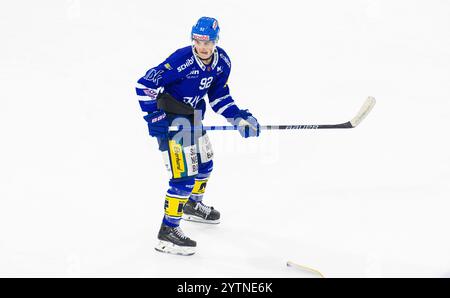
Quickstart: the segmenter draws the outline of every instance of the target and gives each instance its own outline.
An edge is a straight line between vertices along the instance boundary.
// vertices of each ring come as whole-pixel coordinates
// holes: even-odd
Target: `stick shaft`
[[[375,98],[369,96],[364,103],[354,118],[350,121],[344,123],[336,124],[321,124],[315,125],[307,124],[285,125],[268,125],[260,126],[260,130],[299,130],[306,129],[310,130],[321,129],[344,129],[353,128],[359,125],[361,122],[373,108],[376,102]],[[195,130],[239,130],[240,126],[236,125],[232,126],[201,126],[187,128],[192,131]],[[168,131],[177,131],[182,130],[182,127],[174,126],[170,126]]]
[[[306,129],[310,130],[319,129],[336,129],[353,128],[350,122],[340,124],[320,125],[307,125],[303,124],[291,125],[264,125],[260,126],[260,130],[302,130]],[[204,130],[208,131],[213,130],[238,130],[239,126],[199,126],[195,127],[191,127],[190,130]],[[168,131],[178,131],[182,129],[182,127],[176,126],[170,126]]]

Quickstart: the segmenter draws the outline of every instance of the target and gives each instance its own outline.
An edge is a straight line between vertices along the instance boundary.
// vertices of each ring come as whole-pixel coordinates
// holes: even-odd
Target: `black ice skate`
[[[174,254],[187,256],[195,254],[196,242],[185,236],[180,227],[172,227],[162,224],[158,236],[159,242],[155,248],[157,251]]]
[[[183,211],[183,215],[182,217],[184,220],[204,223],[215,224],[220,223],[220,213],[212,207],[204,205],[202,202],[194,202],[190,200],[185,204]]]

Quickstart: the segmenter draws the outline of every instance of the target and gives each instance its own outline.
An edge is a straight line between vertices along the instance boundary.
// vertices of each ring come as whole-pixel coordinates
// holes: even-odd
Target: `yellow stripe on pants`
[[[173,177],[176,178],[181,178],[183,173],[185,172],[184,159],[182,146],[175,141],[173,140],[169,140],[169,148],[171,161],[171,165],[173,173]]]

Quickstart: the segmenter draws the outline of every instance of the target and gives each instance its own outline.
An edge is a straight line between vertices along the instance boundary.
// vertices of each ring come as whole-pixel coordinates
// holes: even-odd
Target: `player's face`
[[[201,59],[206,59],[210,58],[214,50],[215,46],[215,42],[211,41],[202,41],[194,39],[194,46],[196,51],[198,55]]]

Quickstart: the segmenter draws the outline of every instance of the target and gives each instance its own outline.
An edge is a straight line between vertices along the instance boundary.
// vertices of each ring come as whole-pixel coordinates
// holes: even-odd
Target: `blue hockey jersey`
[[[165,92],[170,94],[177,100],[191,106],[197,110],[202,110],[202,119],[206,110],[205,97],[207,97],[211,108],[217,113],[222,115],[226,118],[233,118],[239,110],[230,94],[229,88],[227,82],[231,68],[231,62],[225,51],[219,47],[215,48],[212,61],[209,65],[204,65],[202,61],[194,54],[194,50],[192,46],[187,46],[176,51],[163,62],[157,66],[148,70],[146,74],[138,80],[138,84],[136,90],[142,110],[146,112],[153,112],[155,109],[155,98],[159,92]]]

